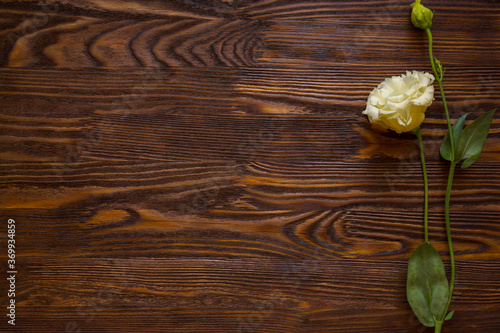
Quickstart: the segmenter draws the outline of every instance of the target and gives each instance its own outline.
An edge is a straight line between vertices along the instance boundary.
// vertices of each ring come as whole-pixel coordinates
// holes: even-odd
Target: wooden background
[[[433,332],[422,327],[412,314],[405,295],[406,263],[411,252],[423,239],[423,187],[415,137],[372,128],[362,114],[368,94],[383,78],[412,69],[430,71],[424,32],[411,27],[408,0],[351,1],[261,0],[58,0],[0,0],[0,127],[1,305],[1,332],[253,332],[257,333],[398,332]],[[496,114],[483,155],[472,168],[457,171],[452,198],[452,225],[457,263],[456,289],[451,308],[457,310],[452,321],[446,323],[444,333],[500,332],[500,113]],[[425,4],[434,10],[435,54],[447,68],[444,84],[454,120],[465,112],[474,112],[469,119],[500,105],[500,4],[497,0],[453,1],[426,0]],[[437,153],[446,128],[438,93],[423,125],[430,179],[430,239],[448,262],[443,207],[447,165]],[[7,325],[7,219],[16,219],[17,241],[16,327]]]

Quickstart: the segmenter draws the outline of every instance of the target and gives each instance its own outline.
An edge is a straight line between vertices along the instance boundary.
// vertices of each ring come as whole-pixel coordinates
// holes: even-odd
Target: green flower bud
[[[416,0],[411,6],[412,10],[411,15],[411,20],[414,26],[423,30],[430,29],[432,24],[433,12],[429,9],[420,4],[421,0]]]

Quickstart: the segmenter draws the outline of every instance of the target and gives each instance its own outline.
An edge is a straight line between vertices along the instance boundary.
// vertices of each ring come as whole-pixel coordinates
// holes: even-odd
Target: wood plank
[[[198,114],[219,114],[224,113],[245,114],[290,115],[299,114],[358,115],[364,109],[368,95],[384,78],[405,73],[406,69],[386,65],[382,66],[347,68],[343,66],[322,67],[321,73],[314,69],[298,69],[276,68],[272,69],[240,68],[212,68],[196,69],[188,68],[109,70],[91,69],[69,70],[19,69],[0,69],[0,101],[5,110],[2,114],[9,110],[8,102],[16,102],[21,115],[31,110],[25,103],[48,103],[53,111],[46,117],[61,117],[81,111],[86,115],[99,111],[117,114],[139,114],[159,112]],[[496,92],[500,89],[500,69],[492,66],[479,67],[448,67],[444,83],[452,116],[457,117],[464,113],[492,109],[500,102]],[[427,112],[427,118],[444,119],[440,100],[436,95],[436,100]],[[424,71],[431,70],[428,66],[415,68]],[[75,110],[68,110],[67,105],[75,106]]]
[[[403,198],[400,205],[392,198],[383,203],[358,200],[358,207],[344,208],[331,204],[331,210],[314,210],[297,198],[296,210],[268,202],[265,209],[248,199],[247,191],[239,194],[238,190],[217,187],[197,191],[184,188],[178,196],[158,191],[134,191],[129,188],[110,194],[110,189],[101,189],[105,194],[98,195],[99,190],[82,189],[71,191],[79,199],[52,209],[47,208],[58,203],[54,193],[60,192],[65,195],[64,200],[71,195],[67,189],[43,190],[36,192],[11,190],[11,199],[17,193],[36,193],[47,198],[37,201],[41,208],[21,209],[2,209],[2,214],[18,221],[19,246],[21,255],[51,257],[189,257],[264,258],[268,257],[289,258],[400,258],[407,258],[423,239],[421,207],[414,205],[412,209],[403,210],[409,206]],[[455,254],[458,260],[473,259],[500,259],[499,206],[475,207],[456,199],[452,214]],[[442,212],[434,208],[430,214],[430,237],[436,247],[444,256],[448,255]],[[225,202],[228,207],[219,209]]]
[[[175,66],[212,67],[254,66],[259,67],[285,66],[315,68],[342,63],[346,66],[388,64],[387,54],[398,53],[391,61],[403,67],[427,65],[423,32],[408,27],[409,4],[401,2],[373,1],[368,3],[360,1],[347,2],[269,1],[164,1],[145,4],[139,1],[103,0],[85,1],[68,0],[43,6],[37,1],[4,1],[2,3],[2,18],[0,65],[10,67],[54,66],[59,67],[171,67]],[[500,8],[493,6],[489,0],[457,2],[449,1],[430,1],[426,4],[439,13],[440,19],[433,27],[436,42],[435,53],[446,65],[467,66],[499,65],[498,53],[500,49],[497,17],[500,12]],[[483,30],[481,34],[476,33],[478,26]]]
[[[84,259],[66,258],[38,259],[32,258],[23,259],[23,278],[19,280],[18,312],[22,319],[18,323],[23,332],[50,332],[75,327],[81,332],[135,331],[148,332],[166,331],[171,332],[354,332],[369,331],[425,332],[412,314],[405,298],[404,290],[406,260],[342,260],[206,259],[202,261],[194,259]],[[499,276],[498,263],[474,260],[458,262],[458,283],[453,302],[456,318],[446,326],[449,331],[461,333],[480,329],[493,332],[499,327],[492,315],[499,310],[500,293],[496,287]],[[479,302],[477,294],[483,295]]]
[[[7,162],[28,162],[32,161],[62,163],[61,168],[74,162],[139,159],[164,161],[177,160],[228,160],[236,163],[252,161],[323,161],[373,158],[384,155],[407,160],[415,150],[414,139],[411,135],[401,136],[383,131],[374,131],[360,113],[364,108],[368,93],[384,76],[397,73],[387,67],[351,70],[336,67],[314,76],[312,70],[211,69],[140,70],[124,73],[116,71],[83,70],[79,71],[23,70],[1,70],[0,97],[3,143],[0,157]],[[498,105],[498,69],[488,67],[464,71],[452,70],[447,85],[453,118],[462,113],[486,110]],[[424,131],[430,159],[439,160],[437,149],[446,129],[440,104],[437,100],[428,110]],[[500,122],[495,118],[481,162],[498,162]],[[41,117],[39,109],[51,110]],[[466,86],[460,83],[468,80],[471,84]],[[364,74],[368,79],[359,82]]]

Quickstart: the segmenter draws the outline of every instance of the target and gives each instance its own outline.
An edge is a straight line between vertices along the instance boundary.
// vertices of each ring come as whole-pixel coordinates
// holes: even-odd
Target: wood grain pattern
[[[24,254],[64,257],[175,257],[179,256],[196,257],[272,257],[297,259],[384,258],[406,258],[422,239],[421,212],[393,211],[371,208],[376,204],[366,204],[364,208],[300,212],[269,207],[256,211],[256,205],[233,197],[235,207],[219,209],[210,206],[219,204],[216,199],[223,196],[235,197],[235,190],[205,188],[193,194],[189,190],[177,195],[180,199],[168,199],[174,196],[154,191],[113,191],[118,193],[100,195],[83,190],[76,194],[85,198],[70,206],[78,206],[82,208],[48,210],[39,208],[36,213],[8,210],[4,213],[26,222],[17,230],[30,241],[19,241]],[[456,256],[460,259],[485,259],[496,258],[499,254],[499,212],[456,212],[452,215],[455,227],[454,232]],[[432,213],[430,217],[430,236],[436,247],[447,257],[447,248],[442,223],[442,213]],[[152,194],[148,200],[139,201],[141,192]],[[38,193],[49,195],[52,191],[42,190]],[[39,207],[51,204],[38,201]],[[246,210],[250,205],[254,210]]]
[[[427,65],[423,34],[409,25],[407,1],[340,2],[274,1],[167,1],[144,4],[140,1],[104,0],[86,1],[68,0],[40,5],[39,1],[28,1],[1,1],[5,8],[2,52],[0,62],[9,67],[44,66],[71,67],[116,67],[229,66],[283,66],[320,67],[340,63],[356,65],[365,64],[387,64],[386,54],[397,51],[398,62],[406,66]],[[432,27],[436,32],[436,51],[448,65],[498,65],[499,38],[498,27],[499,5],[487,0],[453,3],[452,7],[437,1],[428,3],[440,14],[440,20]],[[478,27],[489,33],[476,34]]]
[[[370,91],[385,78],[411,69],[429,71],[424,34],[410,26],[408,1],[198,0],[141,1],[135,0],[98,0],[24,1],[0,0],[0,213],[2,220],[16,219],[17,291],[17,324],[14,329],[0,320],[0,332],[217,332],[226,333],[429,332],[413,316],[405,298],[405,268],[410,253],[423,240],[423,192],[418,148],[413,135],[391,133],[370,126],[361,114]],[[452,228],[457,266],[456,290],[453,299],[454,319],[446,324],[443,333],[497,332],[500,328],[497,315],[500,310],[500,116],[495,116],[483,154],[472,168],[457,171],[452,194]],[[435,54],[446,66],[445,86],[452,119],[471,111],[470,120],[499,105],[500,77],[500,8],[497,1],[429,1],[425,3],[435,11]],[[423,126],[430,185],[430,239],[442,255],[449,271],[443,207],[447,167],[437,151],[446,131],[441,101],[436,97]],[[6,272],[6,251],[0,250],[0,270]],[[6,248],[7,231],[0,229],[0,248]],[[0,304],[8,304],[7,294],[0,292]]]
[[[147,332],[169,331],[174,332],[199,332],[203,331],[226,332],[361,332],[368,330],[379,332],[385,330],[404,332],[417,332],[420,327],[406,302],[404,291],[406,260],[383,261],[353,260],[332,261],[259,259],[203,259],[170,259],[66,259],[48,260],[43,263],[27,261],[23,273],[27,279],[18,285],[25,291],[19,298],[23,315],[37,317],[39,322],[24,326],[26,332],[33,332],[43,326],[54,327],[61,331],[68,327],[77,327],[83,332],[114,331],[118,322],[124,322],[123,313],[127,313],[126,329]],[[457,288],[454,306],[457,310],[457,320],[450,323],[450,329],[490,330],[495,328],[491,312],[500,299],[500,294],[495,287],[499,277],[497,264],[475,260],[461,262],[457,268],[469,279],[474,279],[474,286],[463,283]],[[489,292],[481,299],[481,304],[475,303],[477,288]],[[472,313],[477,323],[468,318]],[[460,319],[466,321],[458,325]]]

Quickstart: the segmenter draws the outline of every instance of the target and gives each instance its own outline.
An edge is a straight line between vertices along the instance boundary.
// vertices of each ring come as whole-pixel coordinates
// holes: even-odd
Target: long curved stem
[[[450,220],[450,203],[452,183],[456,164],[453,159],[450,166],[447,184],[445,202],[445,218],[447,239],[449,248],[451,267],[451,273],[448,302],[446,309],[441,320],[443,322],[450,304],[454,287],[455,275],[455,264],[451,233]],[[436,67],[432,51],[432,34],[430,29],[425,29],[429,42],[429,55],[432,68],[435,78],[439,85],[441,95],[446,117],[450,139],[451,156],[455,157],[455,150],[450,118],[442,83],[443,74],[442,69],[439,63],[439,73]]]
[[[426,167],[425,156],[423,142],[420,127],[416,127],[415,133],[418,139],[420,150],[420,154],[422,166],[422,170],[424,181],[424,232],[425,242],[428,242],[428,196],[429,198],[428,191],[428,179]]]

